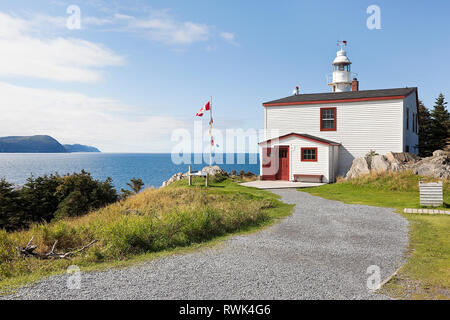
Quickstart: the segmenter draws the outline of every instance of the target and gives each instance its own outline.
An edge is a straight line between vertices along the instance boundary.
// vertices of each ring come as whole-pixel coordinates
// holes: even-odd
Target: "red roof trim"
[[[279,140],[293,136],[307,140],[314,141],[314,142],[323,144],[328,145],[340,145],[338,144],[333,144],[323,141],[307,137],[303,136],[304,135],[293,133],[289,133],[291,134],[284,135],[274,139],[270,139],[262,142],[258,144],[268,143],[272,142],[272,141],[277,139]]]
[[[403,99],[407,97],[402,95],[402,96],[379,97],[367,98],[346,99],[332,100],[308,101],[296,102],[274,103],[264,103],[263,105],[264,107],[269,106],[280,106],[295,105],[316,104],[324,104],[335,103],[350,102],[371,101],[388,100]]]

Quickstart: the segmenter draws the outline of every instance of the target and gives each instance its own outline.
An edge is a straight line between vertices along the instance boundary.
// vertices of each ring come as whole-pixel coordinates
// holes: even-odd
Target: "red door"
[[[279,154],[279,166],[277,176],[277,180],[282,180],[289,181],[289,147],[285,146],[280,146],[278,150]]]

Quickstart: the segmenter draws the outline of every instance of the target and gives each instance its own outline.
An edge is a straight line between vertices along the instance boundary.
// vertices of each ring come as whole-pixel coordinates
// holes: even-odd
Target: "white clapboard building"
[[[333,71],[328,80],[331,89],[330,93],[300,94],[297,87],[292,96],[264,103],[264,117],[265,141],[260,143],[261,161],[261,176],[263,180],[311,181],[334,182],[338,176],[344,176],[350,168],[355,158],[364,156],[372,150],[379,154],[390,152],[403,152],[418,153],[418,88],[406,88],[371,90],[359,90],[359,82],[351,70],[351,63],[342,47],[333,63]]]

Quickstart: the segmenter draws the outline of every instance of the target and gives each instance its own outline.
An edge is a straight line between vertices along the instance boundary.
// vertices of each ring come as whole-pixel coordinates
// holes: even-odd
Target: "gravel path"
[[[380,266],[382,280],[388,278],[404,261],[403,254],[408,242],[408,222],[390,209],[356,205],[349,205],[316,197],[292,189],[272,190],[283,197],[283,201],[296,204],[294,214],[271,227],[250,235],[234,236],[220,245],[192,253],[176,255],[148,262],[137,266],[100,272],[83,273],[81,277],[81,289],[67,290],[67,275],[51,277],[34,285],[22,288],[12,296],[2,297],[9,299],[383,299],[387,297],[370,292],[367,288],[367,268],[372,265]]]

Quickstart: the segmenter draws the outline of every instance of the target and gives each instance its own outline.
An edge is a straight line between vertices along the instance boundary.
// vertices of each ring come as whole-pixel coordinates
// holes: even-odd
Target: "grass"
[[[382,292],[401,299],[450,299],[450,216],[444,215],[409,214],[403,213],[403,208],[420,208],[418,180],[432,181],[432,179],[417,176],[407,172],[394,173],[373,174],[349,181],[341,180],[337,183],[313,188],[308,188],[299,190],[328,199],[342,201],[346,203],[368,205],[394,208],[410,222],[408,261],[390,281],[382,288]],[[450,200],[450,181],[446,180],[444,184],[444,208],[449,208]]]
[[[71,265],[77,265],[84,271],[125,266],[171,254],[194,250],[204,246],[216,244],[231,234],[251,232],[267,226],[292,213],[292,206],[281,202],[278,196],[266,191],[244,187],[237,184],[237,178],[218,182],[212,181],[209,188],[204,187],[204,180],[196,178],[192,187],[187,186],[187,182],[179,181],[165,188],[155,190],[148,189],[137,195],[81,217],[66,219],[50,223],[35,224],[28,230],[9,233],[0,230],[0,292],[8,292],[16,287],[42,278],[46,276],[63,273]],[[99,241],[94,246],[69,260],[39,260],[35,258],[18,257],[16,247],[25,246],[32,236],[39,252],[48,252],[55,241],[58,240],[57,252],[65,252],[82,246],[95,239]]]

